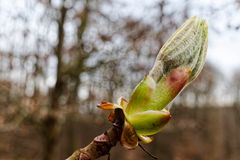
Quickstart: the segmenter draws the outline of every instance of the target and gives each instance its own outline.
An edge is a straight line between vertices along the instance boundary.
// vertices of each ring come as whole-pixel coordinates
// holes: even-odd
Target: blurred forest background
[[[148,72],[151,67],[160,48],[166,40],[180,24],[198,10],[203,14],[218,20],[216,24],[210,26],[210,30],[221,35],[221,33],[213,27],[222,21],[227,21],[226,30],[234,30],[239,34],[240,22],[229,18],[240,10],[240,1],[236,0],[225,3],[221,6],[209,5],[205,7],[199,7],[189,0],[174,1],[170,0],[155,0],[148,4],[144,1],[137,0],[130,2],[118,0],[114,1],[106,0],[12,0],[13,5],[5,5],[6,1],[0,0],[0,24],[5,27],[0,27],[0,160],[48,160],[65,159],[77,148],[85,146],[97,135],[105,131],[111,124],[107,122],[107,113],[95,108],[102,100],[116,102],[117,97],[121,96],[128,98],[133,88]],[[214,65],[208,61],[198,79],[183,91],[170,107],[173,117],[170,123],[156,136],[154,142],[146,146],[149,151],[163,160],[239,160],[240,154],[240,70],[232,71],[232,74],[222,73],[221,67]],[[133,151],[124,150],[120,145],[112,149],[112,160],[144,160],[150,158],[138,148]],[[129,14],[128,3],[146,3],[145,13],[137,16]],[[229,6],[234,6],[231,14],[224,9]],[[138,14],[133,9],[132,13]],[[226,79],[226,75],[232,76]],[[210,38],[210,42],[215,40]]]

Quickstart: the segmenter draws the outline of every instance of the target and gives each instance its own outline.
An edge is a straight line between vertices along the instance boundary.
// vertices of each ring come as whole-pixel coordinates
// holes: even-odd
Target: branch
[[[77,150],[68,158],[65,160],[94,160],[102,156],[109,155],[110,155],[110,152],[111,148],[115,146],[120,139],[122,131],[122,129],[124,121],[124,115],[121,109],[115,109],[114,114],[115,112],[115,119],[113,123],[113,126],[110,128],[104,133],[94,138],[94,140],[89,144],[85,147]]]
[[[121,138],[121,142],[124,147],[129,149],[133,149],[137,147],[140,140],[146,143],[150,143],[153,140],[149,137],[155,134],[170,120],[170,112],[164,108],[179,94],[184,87],[196,78],[202,69],[205,62],[208,40],[208,30],[207,23],[203,20],[196,17],[192,17],[183,24],[162,47],[158,55],[154,65],[148,76],[145,77],[135,88],[130,98],[129,103],[122,98],[120,98],[118,104],[114,104],[107,102],[102,102],[98,107],[106,110],[115,109],[113,114],[108,118],[114,124],[108,131],[94,138],[94,140],[87,146],[74,152],[67,160],[93,160],[105,155],[109,155],[111,148],[114,147]],[[124,114],[125,114],[129,117],[123,128]],[[149,154],[141,145],[140,147],[153,158],[157,158]]]

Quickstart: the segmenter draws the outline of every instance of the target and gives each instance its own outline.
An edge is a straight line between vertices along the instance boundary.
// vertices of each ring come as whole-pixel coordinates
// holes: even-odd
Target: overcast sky
[[[240,30],[237,31],[228,29],[227,27],[230,23],[230,25],[239,25],[240,21],[240,12],[236,12],[240,9],[235,6],[232,0],[193,0],[188,2],[191,3],[190,11],[190,15],[196,15],[203,18],[207,20],[209,24],[209,47],[208,51],[207,60],[213,64],[229,78],[235,70],[240,67]],[[146,17],[149,13],[149,7],[153,6],[159,0],[117,0],[127,5],[123,8],[120,8],[124,14],[136,17]],[[17,10],[24,10],[23,0],[0,0],[0,26],[1,24],[0,32],[4,32],[11,24],[6,24],[7,20],[8,13],[16,14]],[[174,4],[173,7],[176,6],[175,8],[171,8],[177,10],[181,4],[182,6],[181,0],[170,0],[170,3]],[[210,6],[217,11],[212,13],[205,9]],[[0,48],[7,45],[0,41]],[[4,10],[7,10],[11,12],[5,12]],[[61,0],[56,0],[57,2]],[[32,15],[34,12],[32,10]]]

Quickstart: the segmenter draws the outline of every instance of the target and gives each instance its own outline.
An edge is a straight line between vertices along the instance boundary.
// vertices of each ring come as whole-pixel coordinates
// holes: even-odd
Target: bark
[[[77,150],[68,158],[65,160],[93,160],[98,158],[102,156],[109,155],[110,157],[110,152],[111,148],[115,146],[120,139],[122,131],[122,127],[124,122],[124,117],[123,113],[121,109],[117,109],[113,112],[115,112],[115,120],[112,127],[102,134],[94,138],[94,140],[89,144],[85,147]]]

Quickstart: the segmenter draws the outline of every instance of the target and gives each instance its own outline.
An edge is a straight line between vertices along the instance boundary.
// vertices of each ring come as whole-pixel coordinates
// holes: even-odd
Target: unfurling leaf
[[[205,20],[196,17],[192,17],[185,22],[167,41],[160,50],[153,67],[149,74],[156,82],[163,76],[171,71],[172,69],[181,67],[182,68],[186,68],[184,67],[190,68],[192,72],[191,75],[190,81],[197,77],[201,70],[204,64],[207,50],[208,42],[208,26]]]
[[[160,129],[170,120],[170,113],[164,109],[181,91],[184,87],[197,77],[201,70],[205,61],[208,37],[208,28],[206,22],[196,17],[192,17],[183,24],[170,38],[162,47],[156,59],[155,63],[148,76],[144,78],[134,90],[124,113],[127,121],[132,125],[139,138],[144,141],[144,137],[153,135],[160,131]]]

